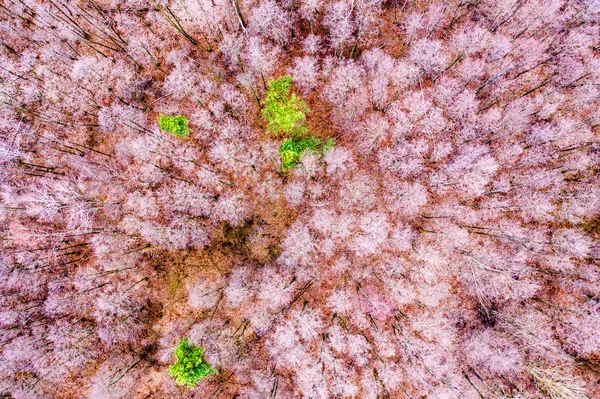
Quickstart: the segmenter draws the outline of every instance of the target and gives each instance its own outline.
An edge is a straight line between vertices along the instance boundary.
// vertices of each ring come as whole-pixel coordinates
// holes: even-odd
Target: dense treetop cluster
[[[600,397],[600,142],[600,3],[595,0],[332,0],[155,0],[5,0],[0,7],[0,397],[15,399],[52,398],[437,399],[591,399]]]

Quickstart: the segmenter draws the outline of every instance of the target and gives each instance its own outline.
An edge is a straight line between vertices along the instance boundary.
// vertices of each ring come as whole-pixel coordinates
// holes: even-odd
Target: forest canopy
[[[0,398],[15,399],[243,398],[248,399],[592,399],[600,397],[600,54],[600,3],[596,0],[336,0],[329,2],[310,0],[122,0],[5,0],[0,7]]]

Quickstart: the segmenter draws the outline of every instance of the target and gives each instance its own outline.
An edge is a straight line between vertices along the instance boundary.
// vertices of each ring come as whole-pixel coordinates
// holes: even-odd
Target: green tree
[[[292,168],[299,162],[302,155],[306,150],[310,150],[315,154],[320,156],[322,155],[334,146],[334,141],[330,138],[323,142],[314,137],[304,136],[306,135],[292,135],[292,138],[286,140],[280,145],[279,150],[280,156],[282,160],[282,168],[284,172]]]
[[[169,367],[170,376],[176,377],[177,384],[182,385],[186,385],[189,389],[193,389],[196,383],[201,379],[207,378],[214,374],[219,373],[203,357],[205,348],[192,345],[190,345],[187,338],[182,338],[175,350],[174,354],[177,359],[176,363]]]
[[[189,136],[188,119],[182,115],[170,116],[159,114],[159,125],[161,129],[170,133],[177,137],[183,138]]]
[[[268,128],[272,133],[277,134],[281,132],[290,133],[299,129],[304,132],[305,128],[301,126],[297,124],[305,120],[305,112],[309,112],[309,109],[304,102],[299,99],[295,94],[290,94],[290,88],[293,78],[289,76],[284,76],[269,81],[265,101],[265,106],[262,110],[262,114],[268,124]]]

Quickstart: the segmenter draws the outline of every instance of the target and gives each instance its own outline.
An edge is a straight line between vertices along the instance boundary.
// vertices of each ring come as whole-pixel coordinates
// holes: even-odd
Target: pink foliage
[[[0,15],[0,353],[0,398],[222,397],[227,398],[536,398],[552,394],[540,376],[551,376],[567,398],[600,398],[598,379],[599,332],[600,180],[598,176],[600,111],[599,8],[596,1],[441,0],[419,1],[343,0],[184,0],[149,4],[140,0],[83,2],[27,0],[3,2]],[[272,134],[262,111],[270,80],[291,75],[291,92],[310,109],[298,130]],[[184,337],[205,349],[205,357],[220,373],[198,382],[194,391],[178,386],[168,371],[177,342]],[[281,142],[305,134],[329,145],[303,151],[293,169],[282,171]],[[186,116],[190,135],[181,137],[159,129],[158,114]]]

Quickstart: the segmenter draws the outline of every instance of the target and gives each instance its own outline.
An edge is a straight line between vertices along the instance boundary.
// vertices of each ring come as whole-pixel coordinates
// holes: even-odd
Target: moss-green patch
[[[265,99],[265,106],[262,110],[262,114],[268,124],[268,128],[272,133],[277,134],[281,132],[289,133],[298,128],[298,124],[305,120],[305,113],[309,111],[308,106],[294,94],[290,94],[290,88],[293,78],[289,76],[283,76],[277,79],[270,80],[268,84],[268,88]]]
[[[176,377],[176,382],[180,385],[186,385],[189,389],[193,389],[196,383],[201,379],[207,378],[214,374],[218,374],[218,371],[209,364],[203,357],[205,348],[189,344],[187,338],[182,338],[174,352],[177,359],[176,363],[169,367],[169,372],[171,376]]]
[[[282,169],[286,171],[294,167],[299,162],[302,155],[307,149],[318,155],[322,155],[334,146],[334,142],[331,138],[323,142],[314,137],[301,135],[297,135],[285,140],[279,147],[279,151],[282,162]]]
[[[172,134],[177,137],[184,138],[189,136],[190,132],[188,126],[188,120],[185,116],[181,115],[169,116],[161,114],[159,116],[159,125],[162,131],[166,131]]]

